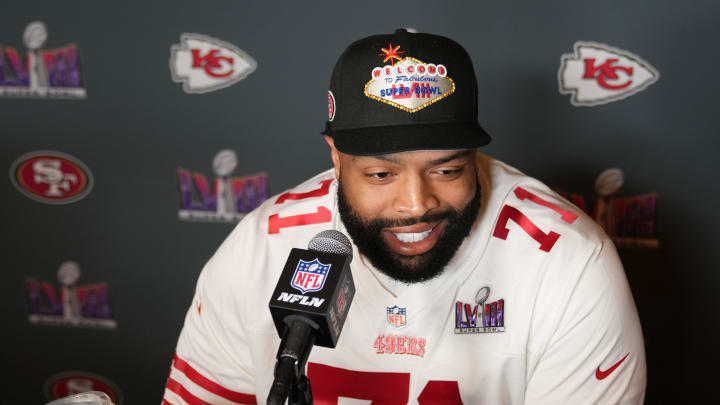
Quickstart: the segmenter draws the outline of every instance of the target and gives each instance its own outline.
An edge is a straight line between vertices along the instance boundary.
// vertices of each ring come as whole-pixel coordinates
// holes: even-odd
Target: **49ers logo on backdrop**
[[[60,152],[50,151],[39,151],[26,154],[17,159],[10,167],[10,179],[19,191],[28,197],[40,202],[52,204],[65,204],[75,202],[83,198],[90,193],[93,183],[91,172],[86,165],[75,157]]]
[[[560,94],[572,94],[571,103],[576,106],[593,106],[603,104],[622,99],[641,91],[659,79],[659,74],[651,65],[629,52],[598,43],[588,42],[575,42],[575,54],[566,54],[561,57],[561,64],[558,74]]]
[[[70,371],[54,375],[47,380],[44,388],[46,399],[51,400],[62,398],[72,395],[90,391],[101,391],[108,395],[115,405],[121,405],[124,403],[122,394],[118,387],[112,382],[106,378],[96,374],[83,371]]]
[[[257,65],[256,61],[246,53],[232,44],[204,35],[189,33],[182,33],[181,38],[181,43],[171,46],[170,67],[173,81],[183,84],[183,90],[187,93],[204,93],[227,87],[245,78],[256,69]]]

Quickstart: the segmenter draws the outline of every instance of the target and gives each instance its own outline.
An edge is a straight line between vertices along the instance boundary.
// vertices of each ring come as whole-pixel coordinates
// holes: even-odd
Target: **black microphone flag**
[[[273,383],[267,400],[267,404],[282,404],[290,396],[289,404],[312,404],[310,382],[304,374],[304,368],[313,345],[317,345],[332,348],[336,346],[355,293],[355,288],[350,268],[352,257],[352,246],[348,238],[339,231],[329,230],[320,233],[312,239],[307,250],[293,248],[290,253],[269,303],[271,314],[278,333],[282,340],[278,350]]]

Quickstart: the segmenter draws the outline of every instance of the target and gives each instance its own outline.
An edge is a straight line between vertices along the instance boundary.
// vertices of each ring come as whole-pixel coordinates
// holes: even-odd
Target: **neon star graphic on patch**
[[[391,64],[394,65],[394,60],[396,59],[401,62],[402,58],[398,55],[406,51],[399,51],[400,45],[393,47],[391,42],[387,48],[381,48],[382,52],[377,55],[384,56],[383,63],[387,62],[388,60],[391,61]]]

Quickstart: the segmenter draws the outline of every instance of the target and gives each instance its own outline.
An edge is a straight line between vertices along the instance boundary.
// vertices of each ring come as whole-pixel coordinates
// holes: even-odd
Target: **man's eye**
[[[458,174],[463,170],[461,169],[441,169],[436,171],[439,174],[443,176],[450,176]]]
[[[377,180],[383,180],[389,177],[391,173],[387,172],[378,172],[376,173],[372,173],[366,174],[366,176],[372,179]]]

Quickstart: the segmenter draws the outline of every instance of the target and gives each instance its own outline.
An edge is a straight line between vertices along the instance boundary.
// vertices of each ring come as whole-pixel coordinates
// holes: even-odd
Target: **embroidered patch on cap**
[[[335,114],[336,108],[335,104],[335,99],[333,93],[330,91],[328,91],[328,111],[329,121],[333,121]]]
[[[399,50],[399,46],[393,47],[391,43],[388,48],[383,48],[379,55],[384,57],[383,62],[391,61],[391,65],[386,65],[382,67],[375,67],[371,73],[371,80],[365,85],[364,94],[370,98],[401,109],[410,113],[414,113],[452,94],[455,89],[455,83],[448,75],[447,68],[441,64],[427,63],[412,57],[401,58],[399,54],[406,52]]]

